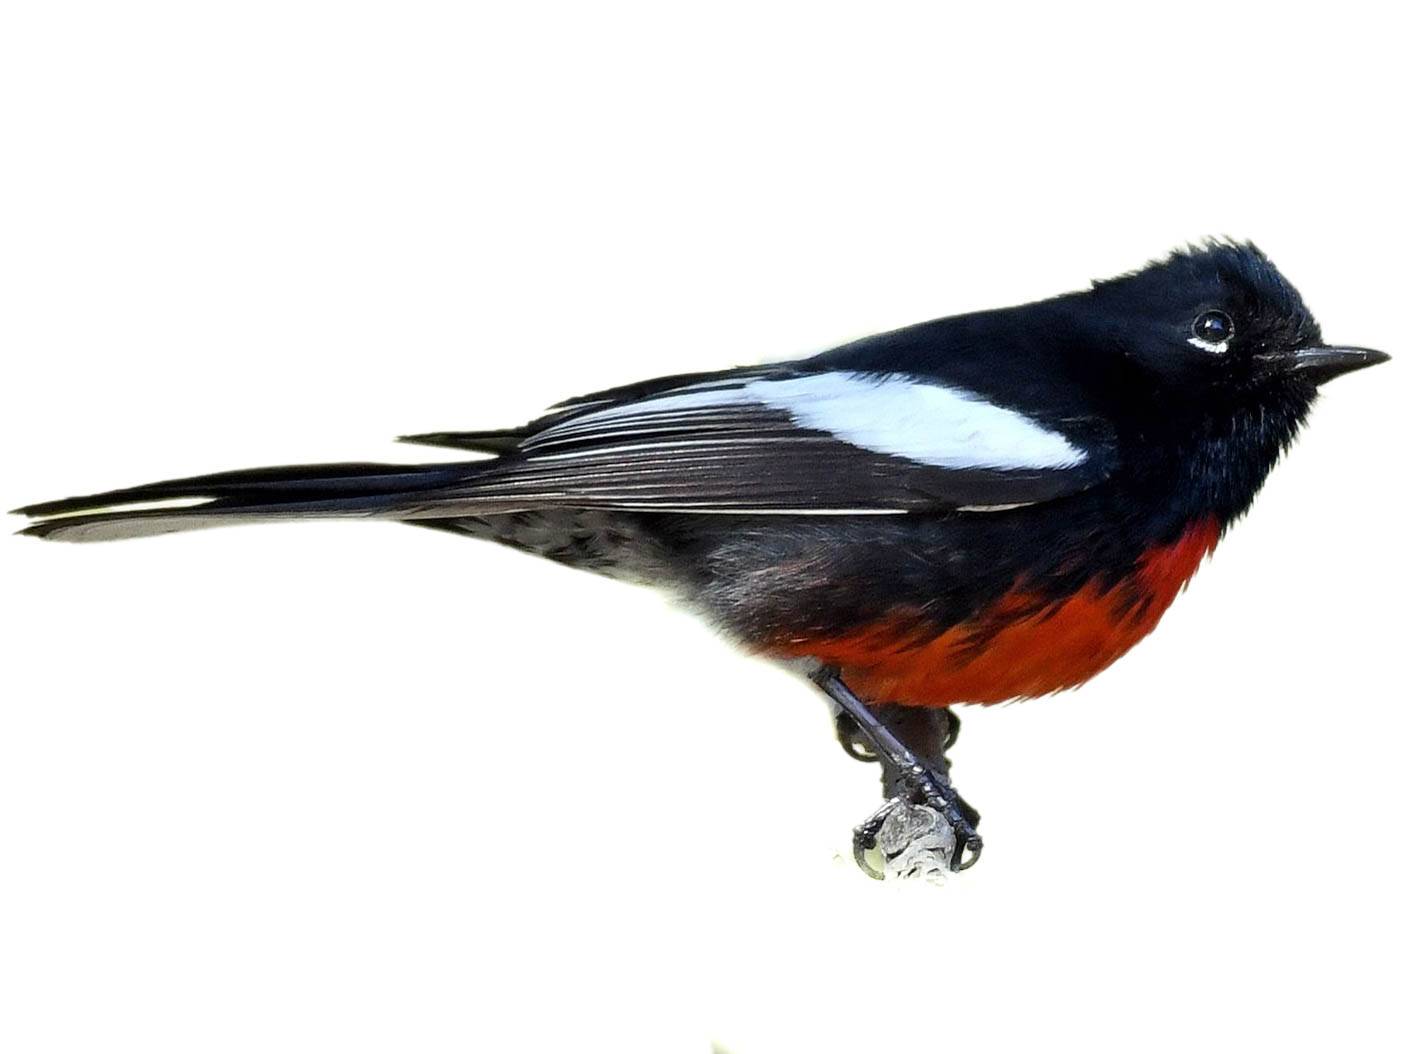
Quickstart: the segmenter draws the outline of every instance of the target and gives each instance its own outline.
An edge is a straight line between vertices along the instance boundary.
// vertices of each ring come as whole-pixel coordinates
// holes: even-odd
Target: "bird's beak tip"
[[[1374,349],[1346,346],[1318,346],[1299,349],[1293,353],[1292,372],[1307,376],[1316,383],[1322,383],[1344,374],[1387,362],[1391,357],[1387,353]]]

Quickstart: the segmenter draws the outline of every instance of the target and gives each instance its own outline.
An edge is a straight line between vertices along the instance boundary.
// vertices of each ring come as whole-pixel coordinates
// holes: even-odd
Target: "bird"
[[[1212,238],[1174,251],[1140,268],[1046,300],[932,320],[848,343],[806,358],[651,379],[566,400],[520,428],[404,435],[405,442],[472,453],[470,459],[409,464],[350,463],[245,469],[30,505],[14,511],[34,521],[19,533],[54,541],[91,542],[237,524],[332,517],[387,519],[494,542],[566,565],[663,589],[743,648],[798,670],[828,697],[845,751],[883,766],[885,805],[854,829],[854,858],[871,876],[885,877],[871,854],[897,808],[927,809],[948,828],[947,870],[965,870],[981,856],[980,815],[953,787],[947,755],[959,725],[951,706],[1036,698],[1077,687],[1109,666],[1150,633],[1230,526],[1247,512],[1268,474],[1301,430],[1324,382],[1389,359],[1379,350],[1328,344],[1299,293],[1254,243]]]

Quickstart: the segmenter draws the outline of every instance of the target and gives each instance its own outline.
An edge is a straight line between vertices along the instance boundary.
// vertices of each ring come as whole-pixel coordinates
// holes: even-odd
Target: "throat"
[[[1295,437],[1308,414],[1315,394],[1312,389],[1278,392],[1274,399],[1239,408],[1227,415],[1208,421],[1190,449],[1179,451],[1177,481],[1174,490],[1189,506],[1203,510],[1227,526],[1247,511],[1271,471]]]

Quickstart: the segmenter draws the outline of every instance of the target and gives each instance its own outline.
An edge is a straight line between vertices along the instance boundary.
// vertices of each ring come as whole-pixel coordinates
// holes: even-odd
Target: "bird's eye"
[[[1193,325],[1193,337],[1189,340],[1193,345],[1208,351],[1221,352],[1225,350],[1235,330],[1231,318],[1223,312],[1213,310],[1199,314]]]

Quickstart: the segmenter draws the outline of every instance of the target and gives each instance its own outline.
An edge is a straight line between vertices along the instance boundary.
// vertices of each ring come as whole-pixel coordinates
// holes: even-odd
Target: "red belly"
[[[1131,575],[1115,583],[1091,583],[1070,597],[1051,600],[1019,586],[974,618],[932,638],[913,628],[919,619],[898,617],[842,637],[787,644],[787,653],[814,657],[838,669],[849,686],[868,701],[942,707],[956,702],[989,703],[1038,696],[1077,686],[1107,667],[1156,627],[1157,622],[1219,539],[1219,524],[1210,520],[1193,525],[1174,543],[1147,551]]]

